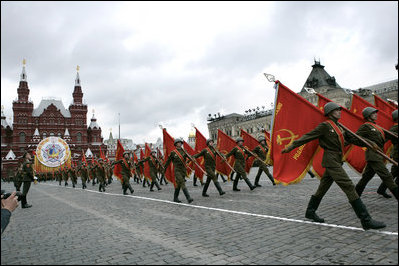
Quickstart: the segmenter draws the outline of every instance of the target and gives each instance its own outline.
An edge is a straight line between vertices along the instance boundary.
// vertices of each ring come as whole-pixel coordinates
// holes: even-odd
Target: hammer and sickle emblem
[[[299,137],[300,136],[296,135],[291,131],[287,129],[282,129],[278,131],[285,131],[289,133],[290,135],[291,136],[287,137],[282,138],[278,133],[277,135],[277,139],[276,141],[278,145],[283,145],[283,141],[288,140],[290,140],[288,144],[285,145],[285,147],[287,147],[292,144],[292,143],[295,139]]]

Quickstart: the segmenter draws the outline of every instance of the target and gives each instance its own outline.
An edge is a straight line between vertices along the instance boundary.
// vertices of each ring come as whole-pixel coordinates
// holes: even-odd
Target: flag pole
[[[364,139],[360,136],[353,132],[349,129],[340,123],[337,124],[342,127],[342,128],[350,133],[363,142],[368,148],[372,149],[377,153],[384,157],[385,159],[389,161],[393,164],[397,166],[398,166],[398,162],[397,162],[388,156],[380,150],[379,149],[375,149],[368,141]]]

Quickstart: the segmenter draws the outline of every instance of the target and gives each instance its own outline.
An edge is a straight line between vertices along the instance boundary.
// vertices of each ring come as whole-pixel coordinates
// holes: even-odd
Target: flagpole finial
[[[271,74],[264,73],[265,76],[269,82],[275,82],[275,76]]]
[[[162,125],[158,125],[161,130],[163,130],[163,126]]]

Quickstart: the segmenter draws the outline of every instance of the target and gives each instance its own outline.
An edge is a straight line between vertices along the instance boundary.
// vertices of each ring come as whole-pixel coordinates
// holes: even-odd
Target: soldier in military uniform
[[[396,110],[392,112],[392,116],[394,123],[394,125],[389,130],[397,135],[398,133],[398,110]],[[398,140],[397,139],[393,140],[392,139],[393,147],[393,148],[391,152],[391,158],[397,162],[398,162]],[[377,191],[377,193],[385,197],[386,198],[391,198],[391,196],[386,193],[387,186],[383,183],[382,182]],[[393,177],[396,184],[398,185],[399,178],[398,177],[398,168],[394,163],[391,167],[391,173]]]
[[[68,174],[71,180],[73,187],[74,189],[75,187],[75,186],[77,183],[76,168],[71,165],[71,167],[67,169]]]
[[[88,171],[88,166],[86,165],[84,165],[81,163],[80,162],[77,170],[80,175],[82,182],[82,189],[86,189],[87,187],[86,183],[88,179],[89,172]]]
[[[342,166],[343,162],[343,148],[346,141],[362,147],[364,144],[354,136],[337,125],[341,115],[341,107],[333,102],[329,102],[324,107],[324,115],[328,116],[328,120],[321,123],[314,129],[293,142],[291,145],[282,150],[282,153],[287,153],[300,146],[315,139],[319,139],[319,145],[324,149],[324,153],[321,166],[325,168],[325,172],[321,180],[318,188],[315,194],[311,196],[305,215],[306,218],[311,219],[316,222],[323,223],[324,219],[320,217],[315,213],[322,199],[329,189],[334,181],[336,182],[346,195],[351,205],[361,222],[363,229],[378,229],[387,226],[382,222],[373,220],[367,210],[356,191],[354,185]]]
[[[168,183],[165,177],[164,172],[165,171],[159,171],[160,177],[160,184],[163,185],[162,182],[163,180],[164,182],[164,184],[167,185]],[[159,160],[163,166],[164,159],[162,155],[161,155],[159,159]],[[160,166],[161,168],[161,165]]]
[[[253,156],[244,148],[243,144],[244,142],[243,138],[239,137],[238,137],[236,141],[237,145],[230,152],[226,154],[226,158],[231,157],[229,156],[234,156],[235,158],[234,170],[235,170],[237,174],[235,177],[233,184],[233,191],[239,191],[241,190],[237,188],[238,182],[240,178],[244,179],[244,180],[250,189],[251,190],[255,189],[255,186],[253,186],[248,178],[246,173],[245,170],[245,155],[249,156]]]
[[[259,166],[258,172],[255,178],[255,183],[253,184],[257,187],[261,187],[260,183],[259,185],[259,180],[262,173],[263,172],[266,174],[271,181],[274,187],[276,185],[273,177],[269,171],[265,162],[268,149],[265,137],[261,137],[259,138],[258,139],[259,145],[254,148],[253,151],[262,161],[257,160],[253,163],[257,163]]]
[[[205,170],[207,175],[207,178],[204,187],[203,186],[202,196],[206,197],[210,197],[206,193],[211,181],[212,180],[218,191],[220,195],[226,194],[225,193],[222,189],[217,179],[217,177],[215,173],[216,169],[216,156],[219,156],[214,147],[214,141],[211,139],[206,140],[207,148],[203,149],[200,153],[196,154],[192,157],[197,158],[198,158],[202,156],[204,159]]]
[[[120,160],[113,162],[113,165],[118,164],[120,164],[122,168],[121,175],[122,173],[122,182],[121,182],[124,196],[125,195],[127,195],[127,189],[129,189],[132,195],[134,191],[130,183],[131,171],[134,166],[134,163],[130,160],[129,159],[129,152],[127,151],[126,150],[123,154],[124,158]]]
[[[356,190],[359,196],[361,195],[367,184],[371,180],[373,176],[377,173],[383,182],[384,185],[391,191],[394,196],[398,199],[398,185],[394,181],[392,175],[386,167],[384,163],[384,158],[372,149],[366,149],[366,158],[367,164],[361,178],[356,186]],[[366,122],[362,125],[361,125],[357,131],[357,134],[372,143],[372,145],[376,145],[383,152],[385,142],[389,139],[397,143],[397,138],[385,133],[375,122],[377,118],[377,114],[378,110],[372,107],[365,107],[362,112],[364,118]]]
[[[22,176],[23,178],[22,172],[23,174],[22,169],[23,165],[24,164],[20,163],[17,168],[15,172],[14,179],[14,185],[16,189],[16,191],[20,191],[20,190],[22,183]]]
[[[61,170],[62,176],[65,183],[65,186],[68,186],[68,181],[67,183],[68,179],[68,170],[65,168]]]
[[[186,163],[186,159],[189,158],[182,148],[183,142],[181,139],[177,138],[174,142],[176,149],[171,152],[168,158],[165,163],[164,168],[166,170],[171,162],[173,163],[174,167],[174,172],[175,176],[176,186],[174,193],[174,202],[182,202],[178,198],[181,188],[188,202],[191,203],[193,200],[190,195],[185,185],[185,178],[187,174]]]
[[[156,157],[156,151],[154,150],[152,150],[150,156],[147,157],[140,161],[140,163],[144,163],[143,164],[148,161],[150,170],[150,174],[152,181],[150,185],[150,191],[154,191],[153,189],[154,185],[156,186],[158,190],[161,190],[161,188],[158,183],[157,180],[157,170],[159,166],[159,162],[157,158]]]
[[[32,158],[30,153],[29,152],[25,152],[23,156],[22,176],[23,187],[22,191],[21,202],[21,207],[24,208],[29,208],[33,206],[29,204],[27,202],[27,195],[31,185],[31,183],[34,179],[34,172]]]
[[[101,192],[105,192],[105,185],[106,175],[106,171],[104,167],[103,159],[99,158],[98,161],[99,164],[94,164],[93,170],[96,172],[97,179],[99,186],[99,191]]]

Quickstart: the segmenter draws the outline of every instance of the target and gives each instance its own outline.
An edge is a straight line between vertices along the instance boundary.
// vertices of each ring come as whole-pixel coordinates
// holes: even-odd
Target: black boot
[[[183,192],[189,204],[190,203],[194,200],[190,197],[190,196],[188,191],[186,187],[185,189],[184,187]]]
[[[361,197],[361,195],[363,192],[365,187],[361,187],[357,184],[355,187],[355,189],[359,197]]]
[[[393,197],[386,193],[386,191],[387,187],[383,184],[385,183],[381,183],[381,184],[377,190],[377,192],[380,196],[381,195],[386,198],[391,198]]]
[[[123,187],[123,195],[128,195],[127,191],[128,187],[125,185],[121,186]]]
[[[221,180],[222,178],[223,183],[227,182],[227,181],[222,174],[221,176],[220,174]]]
[[[159,186],[159,185],[157,181],[154,181],[155,186],[156,186],[158,191],[163,189]]]
[[[153,192],[154,190],[153,191],[154,181],[152,181],[150,187],[150,191]]]
[[[132,195],[134,191],[133,188],[132,188],[130,183],[129,182],[128,187],[130,191]]]
[[[363,203],[360,198],[359,198],[349,203],[352,205],[352,206],[357,216],[361,221],[362,226],[364,230],[373,229],[380,229],[386,227],[386,225],[382,222],[376,221],[372,219],[367,210],[365,205]]]
[[[390,190],[393,195],[394,195],[397,200],[398,200],[398,187],[397,187],[392,190]]]
[[[29,204],[27,202],[26,196],[22,196],[21,203],[21,207],[24,208],[29,208],[33,206]]]
[[[203,188],[202,195],[204,197],[209,197],[208,193],[207,195],[206,193],[210,183],[210,178],[207,178],[207,179]]]
[[[197,179],[198,178],[194,177],[193,184],[193,186],[199,186],[195,183],[197,183]]]
[[[237,188],[239,178],[236,176],[235,180],[233,182],[233,191],[239,191],[241,190]]]
[[[317,216],[316,211],[321,201],[321,198],[318,198],[312,195],[307,208],[305,215],[306,218],[311,219],[316,222],[323,223],[324,223],[324,219]]]
[[[271,181],[274,187],[276,185],[273,177],[270,173],[268,174],[267,175]]]
[[[182,203],[181,202],[178,198],[180,190],[180,188],[175,188],[174,195],[174,200],[173,201],[178,203]]]
[[[215,181],[217,182],[214,183],[220,195],[224,195],[225,193],[222,189],[219,183],[220,182]]]
[[[255,189],[255,186],[253,186],[248,178],[245,178],[244,180],[249,187],[251,191]]]
[[[257,187],[261,187],[260,183],[259,185],[259,180],[262,173],[262,171],[259,171],[262,169],[259,169],[257,174],[255,178],[254,185]]]

